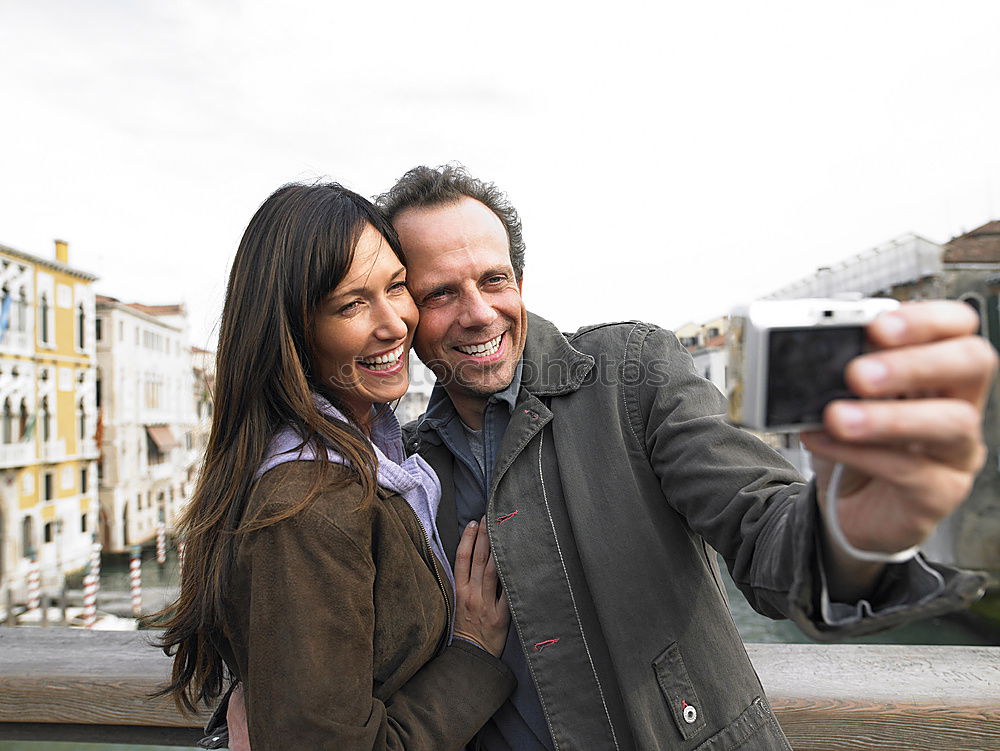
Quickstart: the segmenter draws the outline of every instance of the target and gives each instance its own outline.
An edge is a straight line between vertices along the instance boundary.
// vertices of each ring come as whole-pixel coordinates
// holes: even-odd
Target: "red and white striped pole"
[[[132,549],[130,563],[130,580],[131,592],[132,612],[138,618],[141,614],[142,598],[141,575],[141,546],[135,545]]]
[[[178,576],[182,576],[184,563],[185,543],[182,538],[177,538]]]
[[[29,611],[38,608],[40,604],[41,589],[40,584],[40,568],[37,553],[31,549],[27,577],[27,608]]]
[[[91,546],[89,563],[90,565],[90,572],[95,575],[99,579],[101,571],[101,558],[102,544],[95,538]]]
[[[158,564],[162,565],[166,563],[166,527],[164,522],[160,521],[157,526],[156,547],[156,557]]]
[[[92,628],[96,620],[96,599],[98,578],[93,574],[89,572],[84,576],[83,587],[83,624],[85,628]]]
[[[84,610],[84,628],[92,628],[96,622],[96,603],[97,595],[100,585],[100,556],[102,547],[95,537],[91,549],[88,574],[84,578],[83,600]]]

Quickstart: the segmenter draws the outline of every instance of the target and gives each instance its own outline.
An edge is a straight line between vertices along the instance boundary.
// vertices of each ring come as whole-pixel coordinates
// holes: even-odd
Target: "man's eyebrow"
[[[493,276],[501,275],[506,276],[512,276],[512,269],[507,266],[502,266],[500,267],[496,267],[485,271],[480,278],[483,279]]]
[[[342,297],[361,296],[368,291],[368,286],[357,286],[350,289],[341,291],[333,290],[327,296],[329,299]],[[394,274],[390,277],[390,281],[394,281],[405,273],[405,267],[400,266]]]

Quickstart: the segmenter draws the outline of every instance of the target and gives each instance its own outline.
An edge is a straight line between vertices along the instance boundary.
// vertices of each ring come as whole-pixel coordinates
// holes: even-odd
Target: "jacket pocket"
[[[665,649],[652,663],[658,684],[678,729],[684,739],[689,740],[700,733],[706,727],[707,719],[702,709],[702,705],[690,680],[678,646],[675,641]]]
[[[766,702],[763,698],[759,697],[731,723],[696,748],[695,751],[793,751]]]

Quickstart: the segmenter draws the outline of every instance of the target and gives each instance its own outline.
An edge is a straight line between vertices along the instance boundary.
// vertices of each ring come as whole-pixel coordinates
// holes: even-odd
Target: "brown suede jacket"
[[[487,652],[460,640],[446,647],[453,596],[448,579],[432,553],[420,522],[402,497],[382,490],[373,506],[359,511],[360,487],[343,467],[331,466],[332,483],[303,512],[248,535],[240,545],[228,600],[226,632],[233,670],[243,682],[251,743],[254,751],[277,749],[398,749],[438,751],[461,748],[504,701],[515,685],[510,670]],[[299,502],[311,487],[314,465],[310,462],[288,462],[265,473],[251,494],[249,514],[260,508],[268,515]]]

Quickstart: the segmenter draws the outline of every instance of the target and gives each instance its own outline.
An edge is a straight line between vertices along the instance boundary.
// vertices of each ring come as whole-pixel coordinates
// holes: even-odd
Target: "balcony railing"
[[[56,462],[65,459],[67,455],[66,450],[66,443],[64,439],[53,440],[42,444],[42,459],[46,462]]]
[[[81,457],[89,459],[94,459],[98,457],[99,453],[96,440],[92,438],[87,438],[79,441]]]
[[[7,444],[0,444],[0,468],[4,469],[8,468],[31,465],[37,460],[35,444],[32,440],[31,442]]]
[[[13,331],[8,329],[0,335],[0,350],[7,351],[30,351],[32,348],[32,333],[25,331]]]
[[[171,462],[165,461],[164,463],[149,465],[148,472],[150,479],[156,481],[169,479],[175,476],[181,474],[181,470]]]

